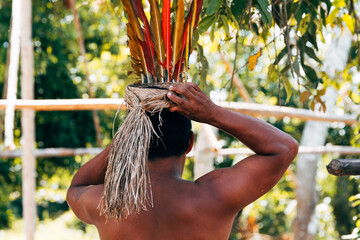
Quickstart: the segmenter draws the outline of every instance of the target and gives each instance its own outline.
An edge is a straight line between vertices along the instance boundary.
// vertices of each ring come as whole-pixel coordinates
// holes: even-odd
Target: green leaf
[[[299,50],[300,54],[300,58],[301,64],[304,64],[304,60],[305,48],[306,47],[305,42],[302,36],[297,42],[297,46]]]
[[[288,78],[283,74],[281,74],[281,77],[283,82],[287,97],[286,98],[286,103],[288,103],[291,97],[292,93],[292,87],[290,82]]]
[[[317,76],[316,71],[312,68],[304,64],[302,66],[306,75],[309,80],[313,85],[314,88],[316,88],[319,82],[319,80]]]
[[[276,66],[274,64],[270,64],[268,68],[267,79],[268,84],[270,82],[276,82],[278,78],[278,75],[276,70]]]
[[[296,57],[296,59],[293,64],[293,66],[295,73],[299,76],[301,76],[300,69],[300,64],[298,60],[298,57]]]
[[[201,20],[197,28],[198,29],[200,33],[202,33],[208,30],[208,29],[214,22],[216,18],[215,17],[215,13],[214,15],[208,16],[207,16]]]
[[[239,20],[236,19],[231,9],[226,5],[225,6],[225,14],[232,20],[235,25],[236,29],[240,30],[238,29],[240,29]]]
[[[280,52],[277,57],[277,61],[276,59],[274,64],[276,65],[279,61],[280,62],[281,59],[286,55],[288,51],[287,46],[286,45]]]
[[[215,20],[211,28],[210,34],[210,38],[213,43],[215,36],[216,21]]]
[[[313,49],[309,47],[306,46],[305,49],[305,53],[310,57],[316,61],[320,63],[322,62],[316,55]]]
[[[226,36],[226,38],[231,38],[230,32],[229,30],[229,26],[227,17],[224,15],[222,15],[220,16],[225,30]]]
[[[246,8],[248,3],[248,1],[242,0],[233,0],[231,4],[231,10],[235,18],[238,19],[238,22],[241,18],[241,16]]]
[[[209,0],[209,4],[206,12],[207,15],[212,15],[219,11],[222,1],[223,0]]]
[[[316,37],[316,31],[317,27],[315,23],[312,21],[309,25],[307,32],[305,35],[305,36],[310,43],[314,46],[317,51],[318,49],[318,47]]]
[[[263,22],[267,25],[271,24],[272,22],[272,17],[270,12],[268,11],[269,3],[267,0],[257,0],[255,4],[255,6],[259,11],[261,15]]]

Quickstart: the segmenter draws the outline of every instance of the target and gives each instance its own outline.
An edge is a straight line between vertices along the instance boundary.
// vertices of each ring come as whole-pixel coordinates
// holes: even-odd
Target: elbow
[[[70,208],[73,208],[71,207],[72,203],[72,194],[73,196],[71,185],[67,191],[66,197],[66,201]]]
[[[294,138],[290,137],[289,138],[283,146],[283,156],[285,161],[289,164],[294,160],[298,153],[299,148],[299,144],[298,143]]]

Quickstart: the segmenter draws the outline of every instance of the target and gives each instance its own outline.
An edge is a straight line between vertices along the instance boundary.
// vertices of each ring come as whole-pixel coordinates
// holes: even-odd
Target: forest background
[[[230,96],[231,78],[240,78],[252,102],[264,104],[279,105],[322,111],[326,111],[326,92],[336,90],[336,112],[358,114],[360,76],[359,72],[359,3],[355,1],[336,0],[332,1],[275,1],[258,0],[248,1],[235,0],[231,1],[209,0],[204,2],[204,7],[194,41],[195,50],[190,59],[191,80],[196,83],[217,102],[226,100],[231,96],[231,101],[245,101],[235,86]],[[74,24],[74,12],[69,8],[69,1],[33,0],[33,40],[35,55],[35,99],[59,99],[96,97],[101,98],[123,98],[125,86],[135,80],[127,74],[131,70],[126,31],[126,19],[119,1],[77,1],[75,5],[80,20],[88,67],[84,68],[78,40],[79,33]],[[40,235],[53,234],[54,238],[63,239],[70,236],[79,236],[83,239],[97,239],[95,229],[82,223],[74,217],[65,201],[65,193],[72,176],[79,167],[91,158],[91,155],[59,158],[42,158],[37,160],[37,171],[38,239],[42,239]],[[328,175],[324,166],[339,154],[328,154],[320,156],[316,187],[318,202],[316,208],[315,239],[336,239],[352,233],[356,237],[360,226],[360,215],[358,177],[336,177]],[[111,140],[115,110],[98,111],[100,122],[101,140],[97,139],[91,111],[52,112],[36,112],[36,148],[63,147],[73,148],[106,146]],[[296,212],[295,190],[296,182],[294,175],[297,171],[295,162],[277,186],[269,193],[244,210],[239,217],[242,227],[233,231],[230,239],[240,239],[247,232],[255,232],[280,238],[292,235],[292,225]],[[0,236],[17,238],[21,232],[22,220],[21,159],[0,158],[0,232]],[[0,92],[6,99],[6,74],[12,1],[0,0]],[[359,126],[347,126],[342,123],[333,123],[328,127],[325,145],[359,146]],[[282,119],[263,118],[269,122],[301,141],[305,122],[286,117]],[[231,166],[234,162],[239,160],[239,156],[217,157],[213,163],[216,168]],[[219,131],[219,138],[224,148],[243,146],[238,141]],[[20,112],[16,112],[14,135],[17,147],[21,146]],[[184,178],[193,180],[193,159],[188,159]],[[0,151],[6,150],[3,144],[3,112],[0,112]],[[121,112],[118,122],[125,117]],[[341,156],[349,158],[359,156]]]

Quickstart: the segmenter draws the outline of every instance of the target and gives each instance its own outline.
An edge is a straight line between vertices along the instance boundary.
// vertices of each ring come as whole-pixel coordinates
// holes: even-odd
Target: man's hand
[[[235,213],[271,189],[279,180],[297,154],[298,146],[297,142],[290,136],[265,122],[244,114],[235,113],[220,107],[216,105],[201,91],[197,85],[191,83],[189,84],[179,84],[169,89],[176,93],[169,94],[168,97],[178,105],[170,109],[170,111],[176,111],[191,119],[210,124],[231,134],[255,152],[255,154],[244,159],[230,168],[219,169],[209,173],[196,180],[197,184],[208,191],[211,196],[216,196],[222,207],[221,211],[226,212]],[[179,93],[182,97],[175,95]]]
[[[218,106],[214,104],[206,94],[202,92],[202,91],[196,84],[192,83],[187,83],[185,84],[179,84],[170,87],[171,92],[167,95],[171,100],[177,104],[177,106],[170,108],[170,112],[178,112],[182,114],[186,117],[195,121],[207,123],[211,124],[215,114],[216,114]],[[179,97],[178,95],[174,94],[177,93],[183,97]]]

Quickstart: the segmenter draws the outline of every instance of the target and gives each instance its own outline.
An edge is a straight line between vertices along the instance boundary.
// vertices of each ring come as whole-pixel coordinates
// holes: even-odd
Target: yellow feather
[[[128,19],[127,29],[129,38],[129,45],[131,56],[133,69],[140,77],[142,74],[146,76],[149,81],[150,77],[150,74],[147,69],[144,53],[140,45],[140,41],[144,41],[144,36],[140,26],[140,24],[136,16],[129,0],[122,0],[125,12],[127,13]]]
[[[161,17],[158,4],[158,0],[149,0],[150,6],[150,12],[151,18],[150,22],[152,39],[154,43],[154,47],[156,55],[158,60],[163,64],[165,63],[165,50],[164,41],[162,35],[162,28]],[[162,78],[163,77],[165,76],[164,68],[159,64],[157,64],[157,71],[160,70],[160,74]]]
[[[183,0],[178,0],[177,3],[176,18],[175,27],[173,35],[173,44],[172,42],[173,49],[172,68],[174,72],[176,64],[178,62],[181,56],[182,43],[184,31],[184,4]]]
[[[185,60],[184,58],[186,76],[185,79],[186,81],[188,69],[188,61],[191,48],[193,33],[195,23],[197,4],[197,0],[193,0],[192,13],[188,30],[188,34],[187,39],[185,53]]]
[[[136,35],[140,41],[143,41],[144,39],[139,22],[136,16],[129,0],[122,0],[125,12],[127,13],[128,18],[128,22],[136,34]]]

